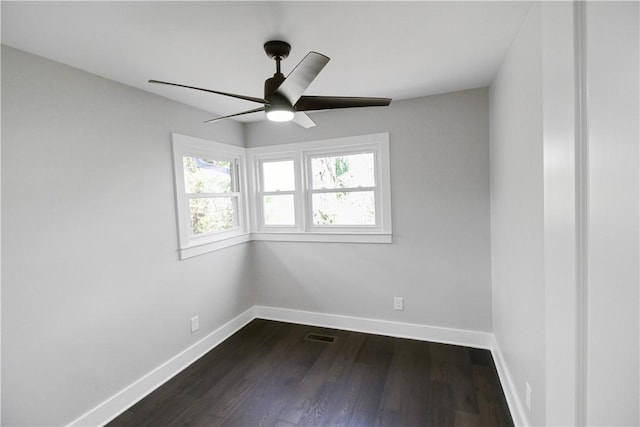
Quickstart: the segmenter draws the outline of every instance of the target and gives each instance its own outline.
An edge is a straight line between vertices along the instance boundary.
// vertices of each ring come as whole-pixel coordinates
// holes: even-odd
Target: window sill
[[[298,242],[357,243],[392,244],[392,235],[389,233],[316,233],[309,232],[303,233],[291,233],[258,232],[251,234],[251,240],[258,241],[275,241]]]
[[[179,256],[181,260],[187,259],[193,257],[251,241],[270,241],[293,242],[347,243],[386,244],[392,244],[392,235],[388,233],[309,233],[288,232],[284,233],[264,232],[246,233],[216,241],[179,249]]]
[[[179,255],[181,260],[226,248],[247,242],[251,240],[251,233],[242,233],[244,234],[237,235],[211,242],[179,249]]]

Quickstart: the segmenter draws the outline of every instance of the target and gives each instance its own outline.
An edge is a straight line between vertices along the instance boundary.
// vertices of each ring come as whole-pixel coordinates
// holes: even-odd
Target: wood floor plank
[[[503,415],[506,404],[501,390],[496,390],[494,379],[494,373],[489,366],[473,365],[473,376],[478,391],[479,399],[478,398],[480,421],[481,425],[502,426],[513,427],[513,422],[511,418]]]
[[[475,386],[473,380],[471,357],[470,351],[461,351],[459,346],[444,344],[434,344],[432,345],[433,363],[433,368],[432,373],[434,380],[440,381],[449,385],[453,395],[453,409],[470,413],[478,413],[478,407]]]
[[[229,416],[228,421],[231,425],[250,426],[269,426],[275,424],[279,417],[280,413],[295,396],[296,391],[308,371],[322,352],[325,344],[315,342],[305,341],[303,332],[296,344],[288,351],[286,357],[280,358],[279,362],[275,364],[269,375],[265,376],[257,384],[256,391],[251,394],[251,399],[247,399]]]
[[[367,365],[370,369],[367,371],[363,380],[362,391],[358,396],[349,424],[353,426],[371,426],[375,424],[386,381],[393,356],[395,348],[394,344],[397,340],[393,338],[380,336],[368,336],[356,359],[356,363]]]
[[[394,351],[383,391],[375,424],[379,426],[414,425],[426,425],[428,421],[429,408],[428,404],[430,376],[430,346],[426,343],[410,340],[394,340]]]
[[[470,348],[468,350],[470,357],[471,364],[474,365],[490,366],[495,365],[490,351],[482,349]]]
[[[268,324],[261,324],[252,323],[235,334],[222,346],[218,346],[219,351],[208,353],[155,391],[152,399],[141,401],[109,424],[110,427],[125,426],[148,427],[154,427],[171,423],[198,400],[197,391],[209,391],[206,384],[216,384],[231,370],[236,369],[241,370],[244,363],[252,363],[253,358],[257,356],[254,349],[275,346],[281,340],[280,333],[285,327],[281,324],[276,323]]]
[[[455,427],[472,427],[481,426],[481,420],[479,414],[472,414],[462,411],[455,411],[454,423]]]
[[[367,365],[354,363],[340,388],[340,392],[336,394],[337,398],[332,403],[328,412],[328,425],[337,426],[348,426],[354,412],[360,393],[366,393],[366,387],[365,380],[373,368]]]
[[[214,412],[220,419],[225,420],[247,401],[251,401],[265,375],[270,374],[280,361],[286,359],[288,351],[301,339],[301,330],[296,324],[296,328],[288,328],[279,335],[277,341],[267,340],[263,346],[256,347],[251,355],[247,355],[245,359],[248,363],[238,363],[231,370],[220,376],[218,381],[203,395],[189,407],[185,413],[181,414],[180,421],[189,423],[201,417],[203,412],[209,413]]]
[[[349,338],[336,357],[330,367],[324,379],[321,380],[321,385],[296,424],[303,426],[315,426],[325,424],[330,417],[336,402],[340,397],[340,393],[345,387],[347,375],[354,365],[354,361],[366,337],[366,334],[350,333]]]
[[[108,424],[108,427],[125,426],[145,427],[172,426],[274,426],[291,427],[314,426],[450,426],[463,427],[486,426],[513,426],[490,351],[470,348],[256,319],[196,362]],[[310,333],[336,336],[334,343],[309,341],[304,338]]]
[[[361,387],[361,391],[358,395],[354,408],[349,421],[348,425],[353,426],[373,426],[376,420],[388,369],[371,365],[365,375],[363,383]]]
[[[431,397],[429,402],[430,412],[430,419],[429,426],[436,427],[453,427],[455,422],[455,413],[453,393],[451,384],[437,380],[431,382]]]
[[[425,426],[429,424],[430,417],[433,410],[430,405],[431,394],[432,368],[432,348],[435,344],[415,341],[403,341],[411,357],[410,363],[406,368],[400,367],[401,369],[405,369],[410,377],[408,390],[401,390],[401,397],[403,404],[401,408],[402,422],[400,425],[408,425]]]
[[[296,391],[294,396],[286,407],[282,411],[280,415],[280,419],[289,423],[294,424],[298,423],[308,410],[320,400],[318,396],[325,382],[330,381],[329,375],[331,368],[347,342],[345,338],[345,334],[340,331],[330,330],[332,331],[322,331],[324,334],[336,336],[335,342],[331,343],[318,343],[316,344],[323,347],[323,351],[314,364],[309,370]]]

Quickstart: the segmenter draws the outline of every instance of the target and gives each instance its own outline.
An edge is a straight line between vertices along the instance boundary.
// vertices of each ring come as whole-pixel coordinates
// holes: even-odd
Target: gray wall
[[[391,103],[390,108],[346,110],[313,114],[317,127],[305,130],[291,123],[281,124],[265,122],[250,123],[246,128],[246,140],[249,147],[382,132],[390,132],[393,244],[339,244],[272,242],[253,242],[255,279],[257,304],[276,307],[489,332],[491,328],[489,217],[488,189],[489,179],[487,89],[479,89]],[[393,296],[404,296],[405,311],[393,311]]]
[[[236,145],[243,145],[242,125],[231,121],[211,126],[201,124],[209,114],[81,71],[3,46],[2,55],[2,388],[3,425],[65,425],[254,304],[252,290],[245,273],[248,244],[178,262],[170,139],[170,130]],[[200,331],[192,335],[188,326],[191,315],[200,315]]]
[[[525,400],[525,382],[529,383],[535,395],[529,420],[535,425],[545,425],[544,397],[545,383],[544,359],[545,343],[544,269],[543,166],[542,133],[542,77],[540,7],[536,4],[529,14],[506,56],[490,88],[491,136],[491,234],[493,297],[493,331],[514,381],[514,386],[523,404]]]

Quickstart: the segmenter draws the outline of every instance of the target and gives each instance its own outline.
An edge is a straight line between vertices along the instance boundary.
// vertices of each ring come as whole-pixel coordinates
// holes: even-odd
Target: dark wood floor
[[[490,352],[486,350],[313,327],[263,320],[254,320],[227,340],[111,422],[110,426],[262,426],[513,426]],[[305,339],[309,333],[334,336],[334,343]]]

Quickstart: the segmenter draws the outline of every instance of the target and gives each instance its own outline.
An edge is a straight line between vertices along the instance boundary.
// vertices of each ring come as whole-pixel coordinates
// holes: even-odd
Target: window
[[[238,147],[172,133],[176,203],[180,259],[187,258],[252,240],[381,243],[391,243],[391,221],[389,147],[389,135],[385,133],[327,140],[251,148]]]
[[[250,240],[246,224],[246,217],[244,197],[244,148],[226,145],[173,133],[174,169],[180,251],[180,259],[185,258]]]
[[[311,204],[310,209],[313,227],[352,226],[376,226],[375,189],[375,152],[357,152],[352,154],[344,154],[328,156],[309,156],[308,160],[310,197]]]
[[[256,205],[252,217],[253,240],[319,241],[391,243],[390,183],[388,133],[319,141],[252,148],[248,149],[253,173],[254,198]]]
[[[294,227],[296,223],[295,214],[295,180],[294,159],[281,159],[279,160],[264,160],[259,163],[260,183],[260,201],[262,220],[263,226],[290,227]]]

